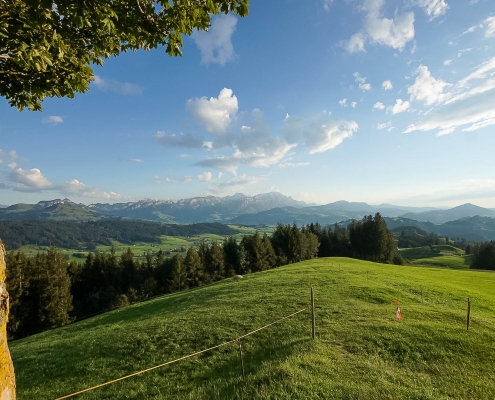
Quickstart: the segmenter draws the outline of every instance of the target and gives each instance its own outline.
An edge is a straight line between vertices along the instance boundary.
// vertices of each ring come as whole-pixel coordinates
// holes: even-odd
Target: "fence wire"
[[[160,368],[201,354],[224,346],[233,343],[237,342],[239,339],[244,338],[278,323],[284,320],[294,316],[308,309],[304,308],[300,310],[277,320],[271,323],[226,342],[220,344],[182,357],[174,360],[169,361],[165,363],[155,366],[118,378],[92,387],[57,398],[56,400],[61,400],[76,396],[123,380]]]

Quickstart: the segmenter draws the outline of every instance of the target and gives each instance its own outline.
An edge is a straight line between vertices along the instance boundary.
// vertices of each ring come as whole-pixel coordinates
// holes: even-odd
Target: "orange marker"
[[[394,300],[394,301],[397,306],[396,312],[396,316],[399,322],[402,318],[402,315],[400,309],[398,300]]]

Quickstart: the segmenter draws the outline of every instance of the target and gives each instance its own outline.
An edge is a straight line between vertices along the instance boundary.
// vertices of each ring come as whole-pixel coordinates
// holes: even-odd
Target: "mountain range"
[[[147,199],[135,202],[110,204],[100,203],[88,205],[74,203],[68,199],[58,199],[30,204],[22,203],[0,208],[0,220],[9,221],[35,220],[40,221],[93,221],[119,219],[146,220],[167,223],[189,224],[207,222],[217,222],[241,225],[274,225],[278,223],[289,224],[295,222],[300,225],[318,222],[323,226],[338,223],[345,226],[353,219],[360,219],[364,216],[378,212],[384,217],[390,229],[402,226],[411,226],[443,236],[462,237],[474,241],[495,240],[495,210],[476,206],[469,203],[446,210],[430,207],[405,207],[386,204],[375,205],[359,202],[339,201],[325,205],[310,205],[275,192],[253,196],[240,194],[224,197],[207,196],[173,201],[164,201]]]
[[[372,205],[361,202],[339,201],[325,205],[311,205],[276,192],[252,196],[240,194],[223,197],[210,196],[189,198],[176,201],[147,199],[133,202],[109,204],[101,203],[87,205],[74,203],[68,199],[58,199],[47,201],[41,201],[36,204],[17,204],[0,209],[0,220],[29,220],[82,221],[113,218],[139,219],[171,223],[184,223],[217,222],[247,225],[275,225],[280,222],[285,224],[295,222],[299,224],[305,224],[318,221],[322,225],[331,224],[352,219],[360,219],[365,215],[380,213],[385,217],[394,218],[398,217],[423,222],[438,224],[474,216],[495,218],[495,210],[479,207],[469,203],[446,210],[430,207],[405,207],[388,204]]]

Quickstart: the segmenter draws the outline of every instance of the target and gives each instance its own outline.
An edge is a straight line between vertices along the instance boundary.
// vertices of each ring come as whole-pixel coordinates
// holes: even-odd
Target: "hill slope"
[[[171,360],[230,340],[309,305],[309,288],[315,286],[317,308],[317,341],[311,341],[310,312],[305,312],[242,340],[246,380],[241,378],[237,343],[233,343],[204,354],[85,394],[83,399],[199,399],[222,398],[267,399],[334,399],[351,398],[374,399],[383,398],[406,399],[492,399],[495,393],[493,370],[495,363],[495,344],[493,340],[495,301],[492,291],[495,280],[494,273],[384,265],[348,259],[314,260],[246,276],[240,281],[227,280],[202,288],[172,295],[107,313],[72,325],[11,343],[11,350],[17,374],[18,396],[23,399],[54,398]],[[469,296],[472,301],[472,323],[468,333],[465,327],[465,300]],[[394,299],[399,299],[404,317],[400,323],[396,321]],[[423,289],[423,305],[418,291],[421,284]]]
[[[107,217],[91,210],[86,209],[84,205],[74,203],[67,199],[62,200],[45,201],[35,204],[17,204],[4,208],[0,208],[0,220],[7,220],[11,221],[22,220],[40,220],[63,221],[93,221]]]
[[[495,211],[468,203],[446,210],[435,210],[418,213],[407,213],[401,216],[404,218],[408,218],[423,222],[431,222],[436,224],[440,224],[460,219],[462,218],[478,216],[495,218]]]

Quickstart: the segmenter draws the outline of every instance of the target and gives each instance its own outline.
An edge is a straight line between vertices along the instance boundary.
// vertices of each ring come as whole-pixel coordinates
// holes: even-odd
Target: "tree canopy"
[[[76,92],[85,92],[94,78],[90,64],[102,65],[104,59],[124,52],[142,49],[147,51],[164,45],[168,54],[172,56],[180,55],[183,44],[182,35],[189,35],[195,30],[208,30],[212,14],[231,13],[241,16],[247,16],[249,0],[37,0],[1,0],[0,5],[0,95],[6,97],[10,105],[20,109],[41,110],[41,104],[45,97],[74,97]]]

